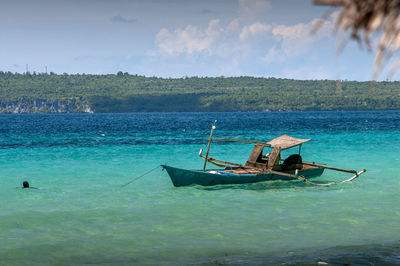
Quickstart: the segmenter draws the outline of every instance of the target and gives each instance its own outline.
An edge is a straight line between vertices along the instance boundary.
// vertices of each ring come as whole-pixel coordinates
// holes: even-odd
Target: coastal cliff
[[[70,99],[65,99],[61,100],[55,99],[54,100],[48,99],[36,99],[4,100],[0,99],[0,113],[58,113],[93,113],[93,112],[89,104],[86,100],[78,98],[74,98]]]

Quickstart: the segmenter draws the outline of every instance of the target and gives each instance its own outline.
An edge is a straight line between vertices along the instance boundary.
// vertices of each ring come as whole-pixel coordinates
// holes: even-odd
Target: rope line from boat
[[[357,173],[353,176],[345,180],[338,182],[333,182],[322,184],[312,182],[308,180],[303,176],[294,176],[297,178],[303,182],[304,182],[310,185],[319,186],[329,186],[333,185],[342,184],[344,183],[353,181],[354,179],[358,177],[362,174],[366,172],[366,171],[364,168],[363,170]]]
[[[122,187],[119,188],[122,188],[141,178],[152,172],[158,168],[162,166],[159,165],[157,166],[156,167],[141,175],[136,177],[130,181],[120,186]]]

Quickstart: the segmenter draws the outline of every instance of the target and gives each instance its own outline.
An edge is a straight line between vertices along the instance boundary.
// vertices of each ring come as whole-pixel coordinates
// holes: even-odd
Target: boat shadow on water
[[[254,183],[242,184],[230,184],[210,186],[193,185],[192,187],[200,190],[213,191],[232,189],[239,190],[259,191],[260,192],[273,190],[274,191],[300,189],[304,189],[310,186],[303,182],[297,181],[293,181],[289,182],[280,180],[270,181]],[[328,188],[331,190],[339,188],[336,186],[332,186]],[[325,186],[324,189],[328,189]]]

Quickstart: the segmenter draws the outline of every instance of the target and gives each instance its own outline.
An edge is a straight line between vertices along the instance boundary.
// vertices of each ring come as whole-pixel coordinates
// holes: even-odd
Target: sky
[[[248,76],[305,79],[371,80],[375,54],[354,41],[347,44],[342,52],[337,51],[338,40],[335,34],[335,17],[339,12],[327,6],[314,6],[311,0],[111,0],[0,0],[0,70],[23,73],[27,67],[30,72],[52,72],[59,73],[114,74],[120,71],[139,75],[163,77],[208,76]],[[320,26],[316,34],[311,35],[316,24]],[[400,79],[398,73],[391,79]],[[326,13],[325,19],[319,23]]]

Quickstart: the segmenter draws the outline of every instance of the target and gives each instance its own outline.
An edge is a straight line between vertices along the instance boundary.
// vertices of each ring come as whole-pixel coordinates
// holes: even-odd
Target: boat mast
[[[212,139],[213,132],[216,127],[215,124],[217,121],[216,119],[213,125],[212,124],[210,135],[208,144],[207,148],[206,157],[205,155],[205,160],[203,168],[203,172],[205,172],[207,162],[210,146]]]

